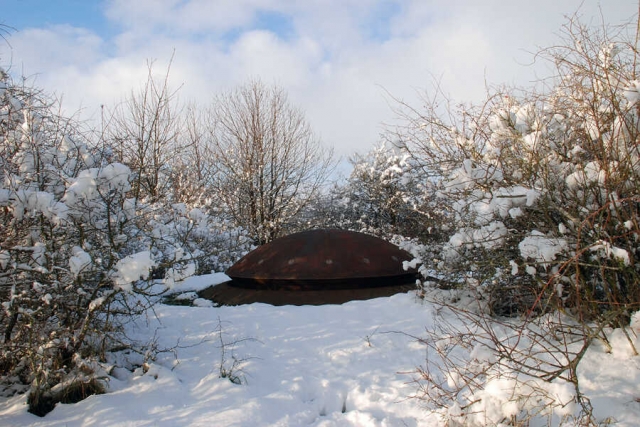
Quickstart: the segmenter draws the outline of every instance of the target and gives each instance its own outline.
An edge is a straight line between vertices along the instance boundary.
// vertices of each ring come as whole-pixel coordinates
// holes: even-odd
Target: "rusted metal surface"
[[[388,242],[373,236],[350,231],[331,229],[321,229],[297,233],[277,239],[252,251],[227,270],[226,274],[233,279],[232,285],[241,287],[296,290],[301,289],[342,289],[383,286],[411,283],[415,280],[416,274],[415,270],[404,271],[402,262],[413,259],[409,253]]]

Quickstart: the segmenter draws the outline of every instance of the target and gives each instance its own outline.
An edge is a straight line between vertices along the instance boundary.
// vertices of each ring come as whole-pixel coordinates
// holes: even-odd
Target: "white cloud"
[[[13,67],[23,66],[28,69],[43,73],[70,65],[84,66],[100,60],[102,56],[103,42],[96,34],[87,29],[74,27],[67,25],[59,25],[45,28],[29,28],[10,36],[8,40],[15,56]]]
[[[300,2],[289,0],[110,0],[105,5],[105,14],[121,31],[111,39],[102,39],[89,29],[62,26],[23,30],[11,36],[14,72],[38,73],[37,86],[64,94],[67,108],[73,111],[81,105],[94,117],[101,104],[111,105],[144,82],[147,60],[157,59],[156,68],[162,72],[175,51],[170,80],[173,88],[183,85],[179,96],[206,104],[215,92],[258,76],[265,81],[278,83],[288,91],[292,101],[304,109],[314,129],[342,155],[368,150],[377,142],[382,123],[393,119],[383,88],[399,98],[418,104],[417,89],[430,88],[434,79],[440,80],[444,91],[458,101],[477,101],[483,96],[486,82],[526,84],[534,78],[533,69],[525,67],[538,47],[554,43],[565,16],[578,10],[586,21],[600,22],[600,14],[614,25],[636,14],[636,6],[626,0],[608,0],[599,12],[597,0],[540,0],[536,2],[505,0],[460,0],[311,0]],[[6,54],[0,58],[6,68]]]

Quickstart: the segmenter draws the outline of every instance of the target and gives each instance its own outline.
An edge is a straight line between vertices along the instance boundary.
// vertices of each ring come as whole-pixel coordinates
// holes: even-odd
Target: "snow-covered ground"
[[[427,411],[423,402],[409,397],[418,391],[413,379],[416,366],[425,365],[425,347],[410,336],[420,336],[437,321],[436,307],[418,300],[413,293],[365,301],[354,301],[341,305],[273,307],[262,303],[235,307],[211,307],[204,301],[196,301],[196,307],[157,305],[156,315],[130,326],[130,334],[138,340],[157,343],[159,349],[172,349],[160,353],[144,373],[142,368],[132,373],[123,369],[114,369],[107,394],[90,397],[78,404],[60,404],[43,419],[28,413],[25,395],[0,400],[0,426],[303,426],[441,426],[443,421],[438,414]],[[595,345],[582,362],[582,391],[593,396],[596,417],[611,417],[624,426],[640,426],[639,358],[623,350],[605,353]],[[225,279],[222,274],[189,278],[180,289],[195,290]],[[223,367],[242,383],[236,384],[219,374],[223,358]],[[547,420],[542,418],[539,425],[546,425]]]

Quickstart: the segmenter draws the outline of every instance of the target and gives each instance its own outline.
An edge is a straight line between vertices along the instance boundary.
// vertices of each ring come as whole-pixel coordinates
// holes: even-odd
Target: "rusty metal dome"
[[[361,233],[335,229],[318,229],[297,233],[282,237],[259,247],[249,253],[228,269],[226,273],[232,280],[231,285],[248,288],[263,289],[307,290],[336,289],[356,289],[366,287],[393,286],[415,282],[416,271],[412,269],[405,271],[402,262],[413,259],[409,253],[382,239]]]

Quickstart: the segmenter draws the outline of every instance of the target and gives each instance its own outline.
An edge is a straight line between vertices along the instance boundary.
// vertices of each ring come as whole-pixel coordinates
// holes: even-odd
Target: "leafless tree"
[[[155,77],[153,71],[153,62],[148,64],[148,77],[146,83],[138,92],[134,92],[112,112],[106,127],[106,134],[116,152],[117,160],[129,166],[136,176],[132,186],[133,195],[137,198],[147,198],[151,201],[156,201],[168,192],[171,186],[171,171],[172,159],[176,157],[180,147],[177,141],[181,132],[180,112],[176,103],[177,91],[171,91],[168,84],[170,65],[162,79]]]
[[[216,97],[210,112],[208,123],[212,157],[216,175],[213,185],[229,214],[237,224],[246,228],[259,244],[268,242],[279,235],[287,225],[309,202],[325,181],[332,168],[332,151],[322,146],[312,131],[301,110],[291,105],[284,90],[276,86],[268,86],[259,81],[253,81]]]
[[[172,158],[172,186],[173,200],[190,205],[205,206],[212,208],[211,185],[213,170],[213,165],[211,164],[210,147],[207,140],[207,132],[203,122],[204,112],[194,103],[187,105],[184,112],[180,142],[180,149],[175,152]]]

